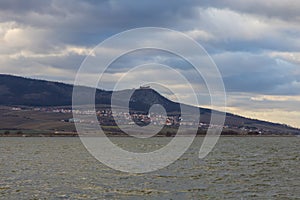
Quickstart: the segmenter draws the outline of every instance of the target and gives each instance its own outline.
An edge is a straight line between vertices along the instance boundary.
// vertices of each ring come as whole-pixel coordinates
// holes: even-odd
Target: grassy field
[[[9,131],[15,132],[20,131],[25,132],[27,131],[39,133],[50,132],[61,131],[72,132],[76,130],[74,124],[63,121],[72,118],[72,114],[58,113],[40,111],[28,110],[21,110],[17,111],[13,110],[9,107],[0,107],[0,132]]]

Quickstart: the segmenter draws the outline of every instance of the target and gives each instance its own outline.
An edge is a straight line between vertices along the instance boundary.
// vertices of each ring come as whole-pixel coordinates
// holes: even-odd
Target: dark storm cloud
[[[104,36],[124,30],[142,26],[160,26],[173,27],[177,24],[179,25],[182,19],[192,19],[198,14],[192,3],[187,2],[183,5],[180,3],[171,3],[164,1],[138,1],[133,3],[130,1],[69,1],[71,0],[63,1],[30,1],[25,3],[19,4],[18,1],[8,1],[2,1],[2,7],[0,3],[0,8],[2,11],[1,19],[13,20],[26,25],[30,25],[39,27],[60,28],[60,30],[67,30],[67,32],[71,30],[80,32],[93,33],[97,31],[101,33],[105,32]],[[21,5],[26,3],[26,6]]]
[[[267,52],[298,52],[300,47],[299,9],[300,5],[297,1],[281,1],[277,0],[265,1],[235,1],[231,0],[219,1],[175,1],[171,3],[167,1],[109,1],[73,1],[69,0],[63,1],[55,0],[33,1],[2,0],[0,4],[0,22],[5,23],[6,28],[3,32],[3,38],[7,41],[0,48],[2,55],[1,65],[6,69],[11,68],[17,63],[28,68],[38,64],[41,69],[43,65],[52,67],[56,69],[77,70],[82,60],[87,54],[79,54],[68,49],[69,46],[90,49],[108,37],[127,29],[146,26],[160,26],[174,29],[188,33],[196,30],[194,38],[202,44],[214,58],[223,74],[226,85],[228,91],[242,91],[264,93],[296,94],[297,83],[298,79],[293,73],[298,66],[294,64],[289,67],[289,60],[282,58],[284,62],[278,63],[278,58],[270,57]],[[118,73],[127,70],[126,66],[151,60],[145,57],[139,58],[125,59],[110,73]],[[178,59],[165,56],[164,63],[172,65],[180,69],[186,67]],[[11,45],[17,43],[16,38],[22,39],[23,45]],[[40,56],[34,56],[30,54],[44,54]],[[295,89],[287,90],[289,86]],[[6,53],[10,57],[5,57]]]
[[[215,35],[215,39],[208,42],[203,42],[210,50],[219,49],[229,51],[254,51],[258,49],[298,49],[299,45],[292,40],[295,33],[298,40],[299,30],[294,33],[289,33],[290,38],[285,37],[285,43],[279,43],[278,39],[286,35],[272,35],[271,30],[265,30],[270,32],[270,37],[263,36],[258,38],[252,39],[243,38],[241,33],[241,37],[237,38],[236,35],[226,35],[227,31],[221,31],[226,27],[230,27],[239,33],[241,27],[236,27],[235,23],[245,23],[245,27],[249,21],[236,22],[239,16],[234,16],[226,21],[221,21],[217,16],[219,11],[210,12],[205,9],[214,8],[220,9],[229,8],[242,13],[244,8],[251,9],[255,4],[243,1],[207,1],[178,1],[170,3],[167,1],[138,1],[134,3],[130,1],[54,1],[13,1],[5,0],[0,3],[1,14],[1,21],[14,21],[25,26],[30,26],[45,29],[49,31],[49,35],[47,39],[54,42],[61,43],[67,43],[92,46],[109,36],[128,29],[145,26],[159,26],[176,29],[182,31],[190,30],[199,28],[204,29]],[[271,12],[274,6],[278,9],[282,8],[276,4],[270,4],[261,2],[257,2],[256,7]],[[283,18],[286,13],[277,11],[277,16],[281,13]],[[284,6],[283,11],[289,3],[279,4]],[[258,12],[254,14],[263,15],[266,12]],[[217,31],[219,26],[220,31]],[[226,36],[225,39],[222,35]]]
[[[4,0],[0,2],[0,9],[3,11],[11,11],[17,14],[17,13],[22,15],[28,12],[32,12],[47,13],[51,10],[51,1],[46,1],[48,0],[43,1],[31,0],[24,1],[14,0]]]

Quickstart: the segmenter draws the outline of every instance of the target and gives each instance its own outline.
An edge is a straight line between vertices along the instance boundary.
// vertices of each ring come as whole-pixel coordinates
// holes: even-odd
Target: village
[[[96,110],[96,114],[98,121],[88,120],[73,118],[61,119],[61,121],[72,123],[98,123],[105,126],[116,126],[116,120],[118,125],[132,125],[137,124],[143,126],[150,124],[150,123],[155,126],[161,126],[178,127],[180,126],[193,127],[197,126],[202,129],[207,129],[216,126],[211,124],[206,123],[197,121],[196,119],[191,117],[189,120],[183,118],[179,115],[170,115],[166,116],[162,114],[154,113],[150,113],[146,114],[138,112],[129,112],[121,111],[113,113],[110,108],[105,108]],[[34,111],[41,112],[45,112],[66,114],[70,114],[74,113],[78,115],[86,116],[95,114],[95,110],[84,110],[67,108],[47,107],[31,107],[33,108],[12,107],[11,110],[16,111],[20,111],[26,109],[30,109]],[[225,125],[221,128],[226,129],[231,128],[238,129],[245,132],[257,131],[249,128],[241,127],[234,127]]]

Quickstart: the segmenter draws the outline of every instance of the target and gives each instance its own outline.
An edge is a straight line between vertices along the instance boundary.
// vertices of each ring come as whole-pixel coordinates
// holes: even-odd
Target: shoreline
[[[41,137],[49,137],[47,138],[56,137],[56,138],[63,137],[70,137],[74,138],[85,137],[103,137],[101,136],[79,136],[79,135],[75,133],[73,134],[27,134],[19,135],[15,134],[9,135],[4,135],[0,134],[0,138],[3,137],[16,137],[20,138],[31,137],[36,137],[34,138]],[[300,135],[276,135],[271,134],[267,135],[221,135],[218,137],[300,137]],[[128,135],[117,135],[113,134],[111,135],[109,134],[105,136],[113,138],[116,137],[120,137],[129,138],[133,136]],[[156,135],[151,137],[155,137],[158,138],[162,137],[171,138],[176,136],[174,136]],[[181,135],[176,137],[190,137],[190,136],[194,137],[193,135]],[[195,137],[206,137],[206,135],[196,135]],[[216,137],[214,136],[207,136],[210,137]]]

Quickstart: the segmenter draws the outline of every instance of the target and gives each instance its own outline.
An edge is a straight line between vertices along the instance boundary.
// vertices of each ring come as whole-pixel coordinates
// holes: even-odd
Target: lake
[[[160,170],[144,174],[132,174],[116,171],[102,164],[90,155],[82,144],[79,138],[50,138],[2,138],[0,140],[0,199],[7,199],[145,199],[271,199],[293,199],[300,198],[300,137],[221,137],[213,151],[206,158],[199,160],[198,154],[203,138],[197,137],[187,152],[178,160],[167,167]],[[167,143],[171,138],[156,137],[150,138],[143,144],[132,138],[118,137],[111,139],[126,150],[137,146],[142,151],[152,150],[160,147]]]

